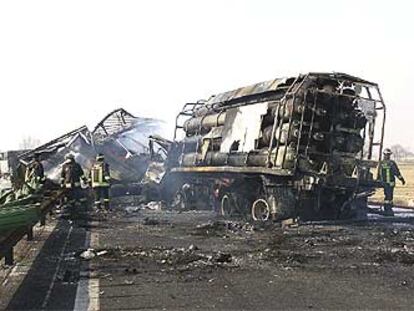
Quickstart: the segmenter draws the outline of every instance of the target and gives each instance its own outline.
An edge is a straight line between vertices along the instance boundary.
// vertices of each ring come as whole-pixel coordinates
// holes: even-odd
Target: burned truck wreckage
[[[176,204],[187,205],[196,197],[207,196],[216,200],[217,208],[224,215],[242,214],[251,216],[254,220],[283,219],[298,216],[303,219],[333,219],[354,217],[365,210],[368,198],[381,184],[376,181],[371,170],[377,167],[382,155],[385,119],[385,106],[377,84],[342,73],[310,73],[290,78],[272,80],[213,96],[209,100],[187,103],[177,117],[174,140],[168,147],[167,176],[164,181],[165,189]]]
[[[255,220],[265,221],[299,217],[304,220],[350,218],[361,216],[366,212],[368,198],[383,184],[374,178],[372,170],[377,168],[382,155],[385,119],[385,106],[377,84],[342,73],[309,73],[294,77],[271,80],[212,96],[208,99],[186,104],[177,116],[173,142],[166,139],[165,124],[160,120],[135,117],[123,109],[113,111],[100,121],[92,131],[84,126],[19,156],[21,163],[29,163],[36,154],[40,156],[47,178],[58,185],[62,166],[66,154],[72,153],[85,172],[89,171],[97,154],[103,154],[111,170],[111,195],[140,194],[147,201],[164,200],[173,208],[213,208],[224,216],[247,216]]]
[[[52,181],[58,184],[60,179],[60,173],[62,165],[65,161],[65,155],[71,153],[86,172],[91,168],[97,154],[105,154],[106,163],[110,164],[113,194],[135,192],[145,174],[151,159],[149,147],[149,136],[153,134],[165,135],[164,122],[154,119],[136,117],[123,109],[118,109],[105,116],[91,132],[85,125],[79,128],[19,156],[22,163],[28,163],[35,155],[39,155],[43,164],[46,176]]]

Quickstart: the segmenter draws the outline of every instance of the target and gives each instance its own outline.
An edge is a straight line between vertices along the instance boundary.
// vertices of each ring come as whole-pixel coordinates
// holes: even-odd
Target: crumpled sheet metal
[[[95,145],[97,152],[105,155],[106,162],[111,166],[111,176],[116,180],[127,183],[132,182],[140,182],[144,176],[151,161],[151,157],[149,147],[149,136],[154,135],[165,135],[165,123],[159,120],[146,118],[137,118],[130,123],[129,127],[119,128],[119,131],[107,136],[102,141],[101,137]]]
[[[93,139],[91,134],[86,126],[80,128],[70,132],[41,146],[21,156],[22,162],[29,162],[34,153],[40,154],[41,160],[47,177],[55,182],[59,183],[62,166],[65,161],[65,154],[72,153],[75,157],[76,161],[85,169],[90,168],[96,155],[96,152],[93,143]]]
[[[160,184],[166,172],[165,168],[164,163],[156,162],[151,162],[149,165],[147,170],[143,179],[143,183],[151,183]]]
[[[137,118],[125,110],[121,108],[113,111],[104,117],[95,127],[92,133],[96,142],[101,142],[108,138],[112,135],[121,133],[122,131],[131,127],[137,119]]]
[[[135,182],[140,182],[144,175],[151,160],[148,145],[150,135],[165,135],[165,123],[159,120],[147,118],[138,118],[133,116],[129,113],[122,109],[118,109],[109,114],[96,126],[94,131],[92,132],[85,126],[68,133],[23,155],[22,160],[28,162],[35,152],[41,154],[41,159],[45,169],[45,173],[48,178],[56,182],[60,182],[60,174],[62,166],[65,161],[65,154],[72,153],[75,157],[76,161],[81,165],[86,175],[88,173],[95,160],[97,153],[103,153],[111,170],[111,176],[115,181],[124,183]]]

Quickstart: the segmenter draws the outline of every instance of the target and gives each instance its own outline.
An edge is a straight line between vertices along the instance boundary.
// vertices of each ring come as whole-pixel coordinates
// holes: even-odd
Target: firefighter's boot
[[[394,216],[394,211],[393,213],[392,205],[388,204],[384,204],[384,215],[387,216]]]

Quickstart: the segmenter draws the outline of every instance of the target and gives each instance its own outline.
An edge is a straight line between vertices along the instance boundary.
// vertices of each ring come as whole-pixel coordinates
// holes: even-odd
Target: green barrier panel
[[[20,227],[25,227],[29,225],[33,224],[37,222],[40,216],[40,204],[36,205],[22,206],[0,207],[0,232],[13,229],[16,229]]]

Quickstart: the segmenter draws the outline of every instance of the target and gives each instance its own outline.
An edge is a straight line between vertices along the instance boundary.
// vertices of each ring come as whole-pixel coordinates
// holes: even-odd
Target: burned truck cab
[[[294,77],[271,80],[213,96],[207,100],[186,104],[177,118],[173,148],[168,157],[169,172],[182,184],[200,184],[201,179],[205,188],[220,184],[220,210],[223,215],[240,214],[250,214],[254,220],[280,219],[299,216],[304,219],[329,219],[355,217],[366,209],[367,199],[380,184],[374,180],[372,170],[377,167],[382,153],[385,121],[385,106],[377,84],[342,73],[309,73]]]

